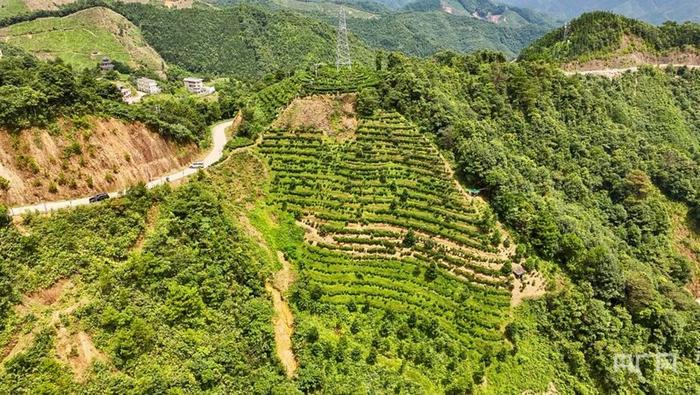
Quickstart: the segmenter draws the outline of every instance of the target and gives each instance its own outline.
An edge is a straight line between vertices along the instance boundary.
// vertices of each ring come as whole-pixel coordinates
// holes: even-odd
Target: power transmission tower
[[[349,43],[347,33],[346,16],[344,8],[341,6],[339,13],[339,19],[337,33],[336,62],[336,68],[339,69],[343,67],[351,68],[352,66]]]

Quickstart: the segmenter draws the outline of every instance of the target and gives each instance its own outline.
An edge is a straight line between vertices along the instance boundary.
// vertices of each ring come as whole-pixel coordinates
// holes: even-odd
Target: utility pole
[[[337,33],[336,62],[336,67],[338,70],[344,67],[351,68],[352,66],[349,43],[347,34],[346,15],[343,7],[341,7],[339,13],[339,19]]]

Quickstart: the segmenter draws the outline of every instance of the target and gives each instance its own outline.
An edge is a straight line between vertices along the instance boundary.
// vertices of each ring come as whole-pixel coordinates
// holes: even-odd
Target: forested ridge
[[[219,10],[211,9],[168,10],[140,4],[116,5],[116,10],[124,15],[141,29],[147,41],[167,60],[191,71],[215,74],[227,73],[241,79],[254,79],[279,70],[290,73],[299,67],[321,62],[333,63],[335,54],[335,30],[326,23],[288,11],[270,11],[258,7],[243,5]],[[371,53],[362,42],[351,37],[354,58],[356,63],[371,62]]]
[[[672,231],[668,200],[682,201],[690,208],[687,221],[696,227],[700,181],[697,134],[700,129],[698,114],[700,73],[683,68],[661,71],[649,68],[616,80],[588,77],[566,77],[551,65],[532,63],[506,63],[501,56],[487,53],[467,56],[444,53],[426,62],[391,55],[388,61],[388,77],[378,89],[383,105],[400,110],[437,137],[443,147],[454,153],[461,174],[469,184],[485,189],[494,211],[517,235],[519,245],[565,272],[573,284],[554,291],[531,307],[542,312],[538,323],[542,335],[548,337],[565,357],[570,372],[579,382],[573,389],[592,381],[601,392],[614,392],[626,388],[638,388],[651,393],[673,384],[678,391],[697,387],[696,353],[700,338],[700,308],[683,288],[697,269],[697,256],[690,260],[671,246]],[[612,369],[613,354],[627,349],[678,353],[686,372],[670,378],[655,374],[651,368],[644,369],[645,382]],[[517,333],[517,321],[512,324]]]
[[[520,57],[525,60],[545,60],[559,62],[582,61],[598,59],[635,52],[645,54],[657,55],[675,51],[679,52],[690,51],[697,54],[700,50],[700,24],[691,22],[682,23],[668,22],[660,26],[655,26],[644,22],[607,12],[590,12],[582,15],[564,26],[554,30],[534,42],[521,53]]]

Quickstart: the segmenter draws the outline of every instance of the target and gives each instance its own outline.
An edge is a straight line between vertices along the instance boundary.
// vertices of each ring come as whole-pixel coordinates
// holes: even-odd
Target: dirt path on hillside
[[[277,255],[279,261],[282,265],[282,269],[275,274],[272,280],[267,283],[265,287],[267,291],[271,294],[275,313],[273,320],[277,355],[285,368],[288,377],[293,377],[298,367],[298,364],[293,351],[292,344],[292,336],[294,325],[294,318],[285,296],[291,285],[295,281],[295,276],[290,264],[285,258],[283,253],[278,250]]]

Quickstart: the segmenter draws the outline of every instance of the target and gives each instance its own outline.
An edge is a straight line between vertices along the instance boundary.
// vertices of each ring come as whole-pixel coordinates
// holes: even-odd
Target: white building
[[[130,100],[132,96],[131,93],[131,89],[127,88],[129,87],[122,86],[118,86],[118,88],[122,96],[123,101],[127,102],[127,104]]]
[[[203,92],[204,90],[203,80],[200,78],[188,77],[183,80],[185,85],[186,89],[192,93],[198,93],[196,94]]]
[[[114,69],[114,66],[110,58],[106,57],[104,57],[99,64],[99,68],[103,71],[110,71]]]
[[[145,77],[141,77],[136,80],[137,86],[137,90],[149,94],[156,94],[162,92],[156,81]]]
[[[202,95],[206,95],[211,94],[215,92],[215,87],[210,87],[204,86],[203,81],[201,78],[188,77],[183,80],[186,88],[189,92],[198,94]]]

